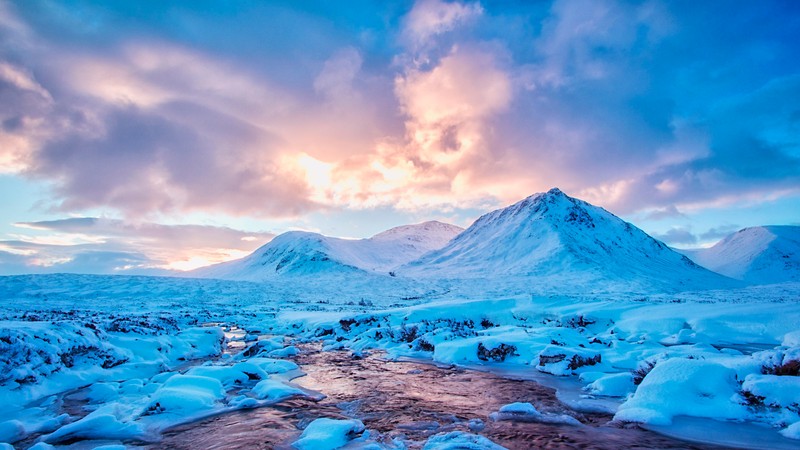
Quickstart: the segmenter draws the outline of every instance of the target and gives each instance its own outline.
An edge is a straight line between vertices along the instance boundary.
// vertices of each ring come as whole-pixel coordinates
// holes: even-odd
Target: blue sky
[[[800,4],[790,1],[618,1],[448,2],[433,0],[383,2],[241,1],[133,2],[0,0],[0,274],[52,271],[107,273],[153,273],[165,269],[186,269],[244,255],[280,232],[298,228],[347,237],[366,237],[395,225],[437,219],[466,226],[479,215],[554,186],[616,213],[669,244],[684,247],[711,244],[725,234],[745,226],[800,223],[800,27]]]

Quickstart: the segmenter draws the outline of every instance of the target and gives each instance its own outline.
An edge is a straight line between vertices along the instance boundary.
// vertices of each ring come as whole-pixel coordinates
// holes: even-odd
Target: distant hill
[[[419,257],[425,253],[442,247],[463,230],[457,226],[435,221],[396,227],[367,239],[351,240],[324,236],[317,233],[295,231],[282,234],[244,258],[195,270],[188,274],[195,277],[242,280],[261,280],[283,275],[292,276],[370,272],[387,274],[393,269]]]
[[[710,248],[694,250],[680,250],[698,264],[718,273],[753,284],[766,284],[790,281],[800,281],[800,226],[762,226],[743,229],[726,237]]]

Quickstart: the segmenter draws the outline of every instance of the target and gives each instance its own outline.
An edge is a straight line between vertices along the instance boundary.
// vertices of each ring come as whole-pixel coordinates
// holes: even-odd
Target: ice
[[[24,438],[27,434],[24,424],[18,420],[12,419],[0,423],[0,442],[15,442]]]
[[[104,403],[117,398],[120,388],[119,383],[109,382],[99,382],[90,386],[86,394],[86,398],[92,403]],[[130,389],[130,385],[128,385],[128,389]]]
[[[231,366],[209,365],[191,368],[186,374],[188,375],[212,378],[218,380],[225,387],[243,383],[251,379],[260,379],[266,377],[266,372],[259,367],[252,364],[240,364],[242,363]]]
[[[28,450],[53,450],[57,448],[52,445],[43,442],[39,442],[28,448]]]
[[[499,410],[500,413],[514,414],[519,415],[540,415],[539,411],[530,403],[524,403],[516,402],[518,403],[513,403],[502,406]]]
[[[360,437],[365,432],[365,428],[362,422],[358,420],[338,420],[326,418],[319,418],[310,423],[303,431],[299,439],[292,444],[297,450],[330,450],[337,449],[342,447],[352,440]]]
[[[505,450],[505,447],[496,444],[483,436],[457,431],[439,434],[430,437],[423,447],[423,450]]]
[[[268,374],[275,374],[288,372],[299,368],[297,364],[291,361],[269,358],[258,357],[256,358],[250,358],[247,363],[253,364]]]
[[[124,407],[117,404],[111,404],[97,410],[77,421],[63,426],[51,434],[42,437],[45,442],[56,443],[77,439],[124,439],[140,437],[143,433],[143,429],[140,424],[128,422],[124,419],[131,413],[130,409]]]
[[[284,358],[294,356],[298,354],[297,348],[293,346],[290,346],[279,349],[273,350],[268,353],[268,356],[274,358]]]
[[[544,423],[574,425],[580,425],[580,422],[575,418],[565,414],[544,414],[540,412],[530,403],[518,402],[505,405],[500,408],[498,412],[491,413],[489,417],[495,421],[539,422]]]

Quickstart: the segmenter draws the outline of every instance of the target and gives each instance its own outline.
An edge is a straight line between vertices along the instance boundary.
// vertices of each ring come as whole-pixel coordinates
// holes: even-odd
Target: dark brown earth
[[[620,427],[609,423],[612,416],[603,414],[582,414],[568,409],[557,400],[555,391],[531,381],[512,380],[487,373],[455,368],[446,368],[415,362],[386,361],[376,354],[354,360],[348,352],[320,352],[315,346],[306,346],[295,360],[308,375],[294,380],[297,385],[326,394],[327,398],[319,402],[298,398],[285,401],[275,406],[234,412],[175,428],[165,433],[163,441],[151,448],[186,449],[221,449],[237,448],[260,449],[285,448],[300,434],[299,429],[318,417],[359,418],[370,431],[372,439],[388,443],[394,438],[404,438],[409,448],[421,448],[427,438],[437,433],[458,430],[480,434],[509,449],[719,449],[724,447],[695,444],[673,439],[633,426]],[[513,402],[531,402],[540,412],[572,415],[584,425],[573,425],[492,421],[487,417],[503,405]],[[481,431],[470,430],[470,421],[481,421],[486,426]]]

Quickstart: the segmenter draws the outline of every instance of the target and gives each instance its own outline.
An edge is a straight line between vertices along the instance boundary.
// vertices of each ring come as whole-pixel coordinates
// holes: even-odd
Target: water
[[[716,449],[724,447],[691,443],[645,430],[635,425],[620,427],[609,424],[612,415],[595,412],[577,412],[565,406],[558,398],[554,389],[529,380],[504,378],[491,373],[439,366],[412,361],[388,361],[375,354],[356,360],[348,352],[321,352],[315,347],[307,346],[296,361],[308,375],[293,380],[300,386],[323,393],[328,397],[318,402],[302,399],[292,399],[271,407],[233,412],[174,428],[165,434],[162,442],[152,448],[184,449],[207,448],[286,448],[300,433],[299,429],[317,417],[360,418],[371,432],[370,440],[387,443],[400,438],[411,449],[420,448],[430,435],[453,430],[477,432],[510,449],[544,448],[549,449],[591,448],[599,449],[640,448],[678,449]],[[511,402],[530,402],[544,414],[568,414],[578,419],[583,425],[573,425],[490,421],[488,415]]]

